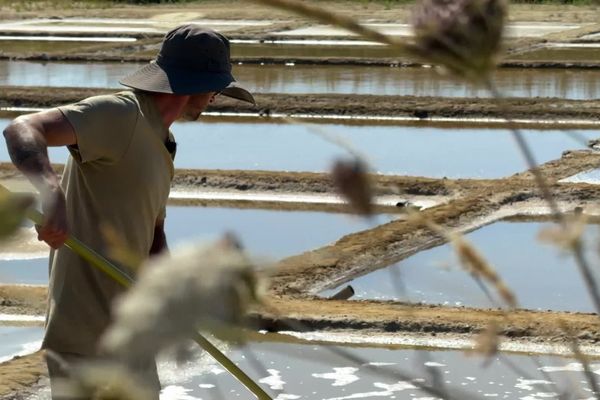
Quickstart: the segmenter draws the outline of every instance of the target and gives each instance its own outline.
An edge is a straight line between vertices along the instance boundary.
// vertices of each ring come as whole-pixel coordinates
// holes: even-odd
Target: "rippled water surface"
[[[361,66],[253,65],[234,65],[234,76],[250,90],[262,93],[327,93],[467,97],[489,97],[487,91],[467,84],[430,68],[401,68]],[[119,88],[119,79],[131,73],[144,64],[138,63],[74,63],[11,61],[0,61],[0,85]],[[494,74],[495,85],[508,97],[552,97],[572,99],[592,99],[600,97],[600,71],[594,70],[552,69],[500,69]]]

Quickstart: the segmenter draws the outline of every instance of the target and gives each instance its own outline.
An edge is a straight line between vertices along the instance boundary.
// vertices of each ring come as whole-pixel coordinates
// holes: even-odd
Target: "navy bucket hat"
[[[156,59],[120,81],[122,85],[137,89],[153,92],[168,93],[183,95],[191,95],[209,92],[219,92],[223,95],[255,104],[255,100],[250,92],[237,84],[231,72],[232,68],[230,60],[230,47],[228,39],[215,31],[191,24],[175,28],[166,34]]]

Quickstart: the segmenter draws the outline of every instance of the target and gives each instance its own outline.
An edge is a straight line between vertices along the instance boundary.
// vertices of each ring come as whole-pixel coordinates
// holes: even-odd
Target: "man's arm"
[[[164,219],[160,219],[156,221],[154,232],[154,236],[152,245],[149,254],[151,256],[159,254],[163,252],[168,251],[168,247],[167,243],[166,236],[164,229]]]
[[[16,118],[3,132],[11,159],[15,166],[25,174],[42,195],[42,207],[45,218],[43,225],[38,228],[38,239],[43,240],[54,248],[60,247],[67,238],[68,234],[66,215],[66,203],[64,194],[61,189],[58,176],[52,167],[48,155],[48,146],[60,146],[73,145],[77,143],[76,136],[72,126],[60,111],[56,109],[50,110]]]

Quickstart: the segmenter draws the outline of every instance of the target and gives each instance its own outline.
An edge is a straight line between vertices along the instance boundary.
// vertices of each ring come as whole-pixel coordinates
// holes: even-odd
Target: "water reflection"
[[[262,93],[327,93],[431,96],[448,97],[489,97],[487,91],[451,77],[442,75],[432,68],[402,68],[358,66],[314,66],[298,65],[294,66],[274,65],[235,65],[234,70],[235,77],[251,90]],[[133,63],[48,63],[17,61],[0,61],[0,85],[119,88],[118,80],[144,64]],[[571,99],[594,99],[600,97],[600,70],[540,69],[500,69],[494,75],[495,83],[507,97],[553,97]]]
[[[171,247],[193,240],[213,240],[227,232],[235,233],[247,249],[255,254],[266,256],[275,260],[326,245],[347,234],[369,228],[368,224],[362,220],[345,215],[316,212],[293,212],[222,208],[178,207],[167,208],[166,235]],[[20,252],[21,259],[0,259],[0,284],[48,284],[48,251],[40,256],[34,233],[30,233],[30,237],[26,240],[29,246],[21,245]]]
[[[555,248],[537,241],[540,230],[551,225],[542,223],[519,223],[499,222],[468,234],[467,238],[496,269],[516,295],[520,305],[524,308],[545,310],[590,312],[594,311],[581,276],[572,256],[561,253]],[[460,305],[472,307],[492,307],[500,303],[492,303],[469,275],[461,268],[450,245],[443,245],[417,254],[393,266],[379,270],[349,282],[357,292],[353,299],[398,299],[455,306]],[[587,231],[587,257],[592,266],[597,267],[600,263],[596,252],[597,228],[590,226]],[[401,282],[401,289],[393,283],[390,268]],[[323,294],[328,295],[336,291],[331,289]]]

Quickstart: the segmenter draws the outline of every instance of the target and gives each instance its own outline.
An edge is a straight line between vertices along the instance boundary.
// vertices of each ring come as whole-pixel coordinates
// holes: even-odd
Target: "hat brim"
[[[219,92],[226,96],[251,103],[255,105],[255,100],[249,91],[240,86],[229,72],[199,72],[187,69],[175,68],[164,68],[153,61],[129,75],[119,81],[122,85],[136,89],[153,92],[183,95],[191,95],[209,92]]]
[[[235,81],[232,81],[226,88],[221,91],[221,94],[232,98],[250,103],[256,106],[256,102],[252,94],[248,90],[244,88]]]

